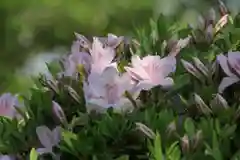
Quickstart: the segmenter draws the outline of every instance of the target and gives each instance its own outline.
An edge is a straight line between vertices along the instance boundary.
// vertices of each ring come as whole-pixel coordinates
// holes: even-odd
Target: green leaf
[[[66,145],[66,147],[64,147],[60,146],[69,152],[73,152],[74,153],[76,152],[76,148],[75,148],[76,146],[72,143],[75,141],[77,141],[77,135],[72,132],[66,130],[62,132],[63,141]]]
[[[190,118],[186,118],[185,122],[184,123],[184,128],[189,136],[191,137],[194,136],[195,132],[195,127],[192,119]]]
[[[179,160],[181,156],[181,152],[179,146],[178,147],[178,142],[177,141],[173,143],[167,150],[167,158],[170,160]]]
[[[116,160],[129,160],[129,156],[128,155],[124,155],[122,156],[115,159]]]
[[[32,148],[30,152],[30,160],[37,160],[38,158],[38,154],[36,150],[34,149],[36,148]]]
[[[226,125],[222,131],[221,130],[220,136],[224,138],[227,138],[234,134],[235,130],[237,129],[237,125],[235,124],[231,126],[227,125]]]
[[[153,147],[154,151],[154,156],[155,160],[164,160],[164,157],[162,151],[161,137],[159,133],[157,133],[154,141],[154,149]]]

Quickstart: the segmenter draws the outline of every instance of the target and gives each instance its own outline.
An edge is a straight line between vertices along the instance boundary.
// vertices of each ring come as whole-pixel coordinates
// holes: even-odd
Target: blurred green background
[[[75,38],[73,32],[77,32],[86,35],[97,35],[102,36],[108,33],[113,33],[119,35],[125,35],[132,36],[134,28],[148,24],[151,17],[162,13],[167,15],[178,14],[183,23],[194,23],[198,13],[203,13],[208,10],[210,6],[217,7],[217,0],[20,0],[0,0],[0,21],[1,19],[0,31],[0,93],[5,91],[18,92],[25,92],[32,84],[30,77],[46,71],[45,62],[48,62],[64,54],[68,53],[72,42]],[[240,4],[240,0],[226,0],[225,2],[233,13],[239,12]]]

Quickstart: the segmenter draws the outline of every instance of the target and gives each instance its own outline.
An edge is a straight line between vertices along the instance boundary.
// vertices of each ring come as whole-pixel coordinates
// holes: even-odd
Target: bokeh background
[[[32,85],[31,77],[36,76],[41,72],[46,72],[45,62],[49,62],[60,57],[60,56],[69,52],[71,44],[75,37],[73,33],[76,32],[86,35],[95,35],[102,36],[108,33],[113,33],[119,35],[133,35],[135,27],[143,26],[149,23],[149,18],[156,16],[161,13],[168,15],[177,14],[184,24],[195,23],[199,13],[204,13],[211,7],[217,7],[217,0],[20,0],[0,0],[0,88],[0,93],[8,91],[15,93],[18,92],[26,92]],[[234,15],[240,10],[240,0],[225,0],[224,2]]]

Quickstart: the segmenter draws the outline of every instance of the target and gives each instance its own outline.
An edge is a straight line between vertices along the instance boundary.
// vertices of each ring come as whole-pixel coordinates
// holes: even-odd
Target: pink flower
[[[111,66],[115,66],[116,68],[117,64],[112,62],[115,56],[115,52],[113,48],[109,47],[106,47],[104,48],[102,43],[100,42],[98,38],[94,37],[93,40],[92,49],[91,47],[90,52],[92,59],[92,68],[91,72],[101,73],[106,67]]]
[[[17,118],[19,115],[16,109],[14,108],[16,107],[20,107],[20,103],[18,101],[17,97],[12,95],[13,94],[7,93],[6,93],[0,96],[0,116],[5,116],[11,118]]]
[[[224,72],[226,73],[227,77],[223,78],[223,79],[220,84],[218,89],[220,93],[224,91],[226,88],[235,83],[239,81],[240,79],[240,52],[228,52],[227,56],[225,56],[222,54],[221,54],[217,56],[217,60],[219,63]]]
[[[40,141],[44,148],[38,148],[36,151],[40,154],[50,153],[54,154],[53,153],[52,149],[53,147],[58,145],[61,139],[61,128],[59,127],[57,127],[51,131],[47,126],[40,126],[36,128],[36,132],[39,140]]]
[[[113,60],[115,56],[115,50],[112,48],[107,46],[103,48],[103,45],[99,40],[98,38],[94,37],[93,42],[91,46],[89,44],[88,48],[90,53],[84,52],[80,52],[81,45],[83,45],[81,41],[75,41],[72,46],[72,50],[71,53],[64,62],[65,68],[64,76],[74,76],[77,72],[77,68],[79,65],[83,65],[85,69],[86,73],[94,72],[100,74],[105,68],[109,66],[113,66],[116,67],[117,65],[116,63],[112,63]]]
[[[88,83],[84,83],[84,92],[88,110],[97,110],[99,111],[112,107],[118,110],[126,109],[130,109],[132,106],[131,102],[124,96],[125,91],[129,91],[132,95],[132,96],[135,100],[140,92],[130,92],[133,87],[133,83],[131,83],[131,79],[128,74],[119,75],[119,74],[116,68],[112,67],[108,67],[103,71],[101,75],[97,74],[93,74],[89,75],[88,79]],[[127,107],[125,108],[122,107]]]
[[[125,67],[126,70],[132,78],[136,81],[138,82],[137,87],[141,89],[148,90],[156,86],[160,85],[164,87],[168,87],[172,85],[173,85],[173,79],[169,77],[167,77],[170,73],[174,72],[176,67],[176,60],[174,56],[169,56],[161,59],[160,56],[153,56],[149,55],[141,59],[140,58],[140,57],[136,55],[132,57],[132,67]]]

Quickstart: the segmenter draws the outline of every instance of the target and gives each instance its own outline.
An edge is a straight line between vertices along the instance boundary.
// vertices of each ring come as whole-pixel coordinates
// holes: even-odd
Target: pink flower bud
[[[56,117],[59,118],[59,119],[62,123],[65,119],[66,121],[66,118],[64,112],[58,103],[54,101],[52,101],[53,107],[53,112]]]

